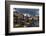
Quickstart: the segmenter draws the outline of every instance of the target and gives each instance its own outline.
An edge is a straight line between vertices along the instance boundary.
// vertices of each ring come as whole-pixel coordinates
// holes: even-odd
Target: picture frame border
[[[25,34],[36,34],[41,33],[45,33],[45,3],[37,2],[28,2],[20,1],[5,1],[5,35],[18,35],[22,34],[20,35]],[[8,13],[9,15],[8,11],[9,13],[8,7],[9,9],[10,2],[12,3],[13,2],[15,4],[14,2],[18,2],[25,3],[31,4],[29,3],[34,4],[39,4],[43,5],[43,10],[42,8],[43,13],[42,11],[43,15],[42,14],[43,18],[43,22],[42,20],[43,26],[42,28],[44,29],[41,31],[37,31],[33,32],[35,31],[31,32],[19,32],[15,33],[17,32],[13,33],[9,33],[9,26],[8,28],[9,25],[8,20],[9,22],[8,18],[9,20]]]

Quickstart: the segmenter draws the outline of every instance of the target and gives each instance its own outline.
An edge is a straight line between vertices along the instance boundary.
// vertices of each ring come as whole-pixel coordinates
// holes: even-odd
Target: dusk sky
[[[39,9],[33,9],[21,8],[16,8],[14,9],[20,12],[20,13],[24,13],[29,14],[34,16],[35,15],[39,15]]]

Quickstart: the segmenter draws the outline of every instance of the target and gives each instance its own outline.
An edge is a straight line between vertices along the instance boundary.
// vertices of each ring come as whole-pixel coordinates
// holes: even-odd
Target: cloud
[[[21,13],[27,13],[24,15],[29,14],[34,16],[35,15],[39,15],[39,9],[32,9],[20,8],[15,8],[15,10],[19,11]]]

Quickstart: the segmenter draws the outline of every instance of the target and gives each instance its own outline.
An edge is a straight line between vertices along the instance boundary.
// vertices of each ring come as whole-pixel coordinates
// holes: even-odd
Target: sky
[[[35,15],[39,15],[39,9],[33,9],[21,8],[16,8],[14,9],[21,13],[24,13],[29,14],[35,16]]]

